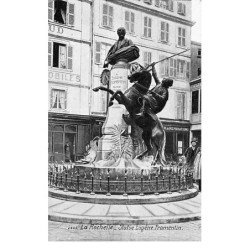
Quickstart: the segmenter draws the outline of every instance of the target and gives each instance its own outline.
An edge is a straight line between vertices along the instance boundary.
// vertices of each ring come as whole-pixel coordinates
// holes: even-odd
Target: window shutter
[[[144,67],[148,66],[147,65],[147,52],[143,52],[143,57]]]
[[[108,24],[107,16],[108,12],[108,6],[105,4],[103,4],[103,15],[102,24],[103,26],[107,26]]]
[[[181,119],[181,94],[179,93],[177,93],[177,119]]]
[[[48,19],[51,21],[53,21],[53,15],[54,9],[53,11],[54,4],[52,3],[55,3],[51,0],[49,0],[48,3]]]
[[[72,71],[73,65],[73,47],[72,46],[68,46],[68,69],[71,69]]]
[[[129,15],[129,11],[125,11],[125,21],[129,21],[128,22],[130,21]]]
[[[101,43],[100,42],[96,42],[95,51],[95,62],[96,64],[100,64],[101,62]]]
[[[164,62],[163,60],[161,63],[160,61],[160,75],[163,76],[165,75],[165,71]],[[160,55],[159,60],[162,60],[164,57],[164,55]]]
[[[166,23],[166,42],[170,41],[169,40],[169,25],[170,24]]]
[[[174,65],[173,58],[170,58],[169,61],[169,70],[170,68],[169,72],[169,76],[172,77],[174,76]]]
[[[170,10],[173,11],[173,0],[170,0]]]
[[[130,29],[131,33],[134,33],[134,27],[135,17],[134,13],[131,12],[131,31]]]
[[[64,91],[64,108],[66,111],[67,107],[67,91]]]
[[[74,6],[75,8],[74,4],[69,3],[68,7],[69,5],[68,17],[68,21],[69,25],[73,26],[74,24],[74,8],[75,10]]]
[[[189,82],[190,76],[190,62],[187,62],[186,65],[186,78]]]
[[[161,41],[162,41],[166,40],[164,39],[165,37],[165,23],[163,22],[161,22]]]
[[[48,44],[48,66],[50,66],[51,68],[52,64],[52,42],[49,41]]]
[[[113,27],[113,7],[111,6],[109,6],[109,23],[108,24],[110,28]]]
[[[178,76],[177,75],[177,60],[175,59],[173,59],[174,63],[174,77]]]

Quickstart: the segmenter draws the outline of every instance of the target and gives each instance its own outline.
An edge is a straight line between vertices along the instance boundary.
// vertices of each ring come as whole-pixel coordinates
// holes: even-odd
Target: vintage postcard
[[[48,233],[49,241],[201,241],[201,236],[201,75],[201,54],[200,24],[201,0],[48,0],[48,170],[48,216],[49,224]]]

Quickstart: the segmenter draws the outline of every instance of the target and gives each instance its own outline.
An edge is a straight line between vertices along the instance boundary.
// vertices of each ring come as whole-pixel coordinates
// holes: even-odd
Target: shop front
[[[185,151],[189,146],[189,145],[190,123],[185,121],[181,122],[177,121],[162,121],[164,127],[166,138],[165,154],[167,159],[170,159],[177,160],[179,156],[183,155]]]
[[[53,113],[49,113],[48,143],[48,153],[49,161],[53,162],[55,161],[60,162],[62,161],[67,162],[71,161],[74,162],[84,157],[89,143],[93,138],[97,136],[101,136],[101,128],[105,119],[101,117],[83,116],[69,115]]]

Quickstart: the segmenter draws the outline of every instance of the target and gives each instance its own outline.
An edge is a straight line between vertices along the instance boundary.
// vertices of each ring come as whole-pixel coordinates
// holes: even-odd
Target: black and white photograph
[[[48,0],[48,176],[48,211],[49,227],[48,232],[50,241],[82,241],[86,240],[115,241],[201,241],[201,159],[202,152],[201,119],[201,66],[202,48],[200,38],[200,18],[201,0]]]

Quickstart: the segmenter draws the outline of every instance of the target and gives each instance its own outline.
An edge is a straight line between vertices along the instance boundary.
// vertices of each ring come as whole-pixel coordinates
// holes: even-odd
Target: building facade
[[[103,65],[105,57],[109,49],[118,39],[116,32],[118,27],[125,27],[127,32],[126,37],[132,40],[134,44],[138,46],[140,50],[140,56],[137,62],[144,66],[162,59],[173,55],[191,47],[191,27],[193,24],[191,21],[191,1],[173,1],[169,0],[161,1],[155,1],[133,0],[129,1],[123,0],[102,0],[93,2],[93,41],[94,45],[93,56],[93,75],[92,84],[94,88],[100,85],[100,75],[103,69]],[[158,115],[161,119],[166,131],[167,142],[166,155],[179,155],[183,154],[189,143],[190,124],[189,120],[190,116],[190,87],[189,83],[190,77],[190,51],[179,55],[156,65],[157,72],[160,80],[166,77],[172,78],[175,82],[169,91],[169,99],[166,106],[162,112]],[[92,97],[91,113],[95,115],[105,116],[107,109],[107,94],[103,92],[91,93]],[[153,81],[152,89],[155,83]]]
[[[64,0],[48,0],[48,79],[49,83],[48,94],[49,132],[48,138],[49,142],[49,160],[60,161],[70,160],[73,161],[83,156],[87,144],[93,135],[100,133],[98,126],[98,118],[90,117],[90,99],[91,77],[92,24],[91,21],[92,1]],[[69,148],[64,148],[68,142]]]
[[[201,143],[201,43],[196,42],[192,41],[191,44],[191,79],[190,83],[191,97],[191,111],[190,120],[191,126],[190,130],[192,139],[194,137],[198,139],[198,143],[200,147]]]
[[[116,29],[120,27],[125,27],[127,32],[126,37],[132,40],[140,49],[140,57],[137,61],[144,66],[183,51],[191,48],[191,28],[193,24],[191,20],[191,0],[182,1],[164,0],[56,0],[49,0],[48,4],[49,18],[48,26],[49,30],[48,59],[49,97],[48,105],[49,115],[49,155],[51,160],[66,160],[65,143],[70,142],[71,160],[73,161],[83,156],[87,144],[94,136],[101,136],[101,130],[107,111],[108,95],[104,92],[93,92],[92,88],[100,86],[100,76],[103,70],[103,63],[109,49],[117,39]],[[159,116],[165,128],[167,142],[166,155],[182,155],[189,143],[191,103],[190,94],[190,50],[156,65],[157,72],[160,80],[166,77],[172,78],[175,82],[169,90],[169,99],[166,106]],[[152,81],[152,87],[156,84]]]

